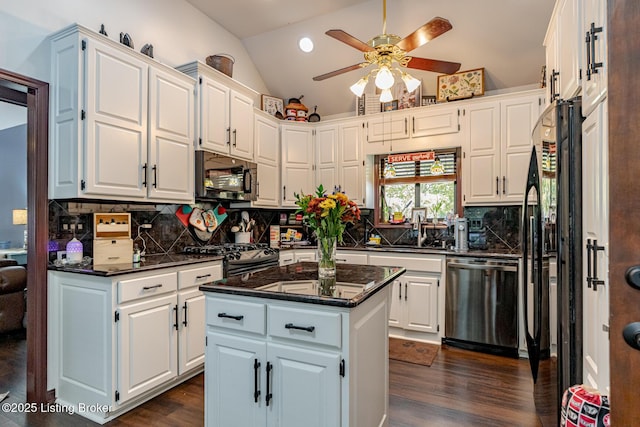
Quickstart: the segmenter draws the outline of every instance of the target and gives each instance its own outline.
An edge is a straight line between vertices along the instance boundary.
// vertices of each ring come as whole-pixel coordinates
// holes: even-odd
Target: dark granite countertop
[[[318,264],[314,262],[299,262],[291,265],[279,267],[273,267],[250,274],[232,277],[200,286],[200,290],[209,292],[249,296],[334,306],[347,307],[354,307],[360,304],[383,288],[405,272],[405,268],[397,267],[384,267],[343,264],[338,264],[336,273],[337,287],[358,287],[363,290],[351,298],[341,298],[337,296],[320,296],[315,289],[311,294],[282,292],[281,287],[290,284],[310,284],[317,283],[318,277]]]
[[[98,265],[67,265],[60,267],[50,264],[49,270],[75,273],[98,276],[112,276],[139,272],[186,265],[222,260],[222,256],[183,254],[165,254],[163,255],[150,255],[143,258],[139,264],[128,263],[124,264]]]

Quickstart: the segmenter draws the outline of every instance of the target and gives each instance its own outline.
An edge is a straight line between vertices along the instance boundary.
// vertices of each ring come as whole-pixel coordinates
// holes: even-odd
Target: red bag
[[[599,394],[597,390],[591,389],[582,385],[575,385],[566,390],[563,395],[561,414],[561,427],[610,427],[610,409],[608,396]]]

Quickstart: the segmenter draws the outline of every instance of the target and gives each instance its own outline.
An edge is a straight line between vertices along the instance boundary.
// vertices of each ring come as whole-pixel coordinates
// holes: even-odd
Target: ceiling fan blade
[[[346,67],[327,73],[317,76],[313,77],[314,82],[315,81],[321,81],[344,73],[364,67],[370,64],[366,63],[359,63],[361,64],[357,64]]]
[[[412,68],[446,74],[451,74],[457,72],[460,68],[461,64],[460,63],[437,60],[424,58],[415,57],[411,57],[410,61],[407,65],[408,68]]]
[[[431,40],[452,29],[452,26],[448,20],[440,17],[436,17],[397,43],[398,47],[406,52],[411,51],[421,46]]]
[[[338,40],[350,46],[363,52],[372,51],[375,50],[365,43],[342,30],[336,29],[328,30],[325,34]]]

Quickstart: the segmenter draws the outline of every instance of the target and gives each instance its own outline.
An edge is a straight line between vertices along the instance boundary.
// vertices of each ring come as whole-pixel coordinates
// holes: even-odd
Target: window
[[[427,218],[445,218],[449,214],[454,215],[461,211],[459,176],[459,157],[460,149],[444,149],[425,152],[383,155],[376,156],[376,186],[379,190],[376,206],[376,225],[387,223],[392,219],[394,213],[399,212],[410,218],[412,208],[427,208]]]

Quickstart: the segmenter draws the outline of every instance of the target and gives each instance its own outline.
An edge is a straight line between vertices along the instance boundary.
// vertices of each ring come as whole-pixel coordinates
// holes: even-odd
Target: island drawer
[[[187,269],[178,272],[178,285],[179,289],[185,289],[199,285],[212,282],[223,278],[222,265],[220,262],[219,264]]]
[[[173,272],[162,274],[153,275],[127,280],[122,280],[118,282],[118,303],[122,303],[135,300],[177,291],[177,274]]]
[[[270,336],[295,340],[341,348],[341,313],[336,313],[298,309],[287,307],[272,307],[270,306],[268,310],[268,332]]]
[[[207,308],[206,319],[207,325],[217,327],[252,333],[264,335],[266,331],[265,320],[266,309],[264,304],[235,301],[212,297],[207,297]]]

